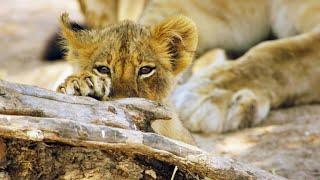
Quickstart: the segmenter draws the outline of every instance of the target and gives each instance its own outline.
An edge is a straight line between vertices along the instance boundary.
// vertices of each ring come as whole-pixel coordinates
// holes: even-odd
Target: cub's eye
[[[138,74],[139,75],[146,75],[151,73],[154,72],[155,68],[156,67],[144,66],[140,68]]]
[[[104,66],[100,66],[96,67],[97,71],[102,74],[110,74],[110,69],[108,67]]]

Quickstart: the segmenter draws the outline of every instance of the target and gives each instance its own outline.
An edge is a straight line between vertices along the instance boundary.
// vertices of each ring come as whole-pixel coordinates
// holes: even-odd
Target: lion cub
[[[76,73],[67,78],[64,83],[59,86],[56,91],[71,95],[88,96],[101,100],[105,100],[129,97],[140,97],[160,102],[164,102],[169,93],[174,83],[174,77],[188,67],[192,61],[193,55],[196,49],[198,40],[197,29],[193,22],[186,17],[180,16],[169,18],[153,26],[147,27],[128,21],[124,21],[114,25],[99,29],[77,31],[72,28],[67,14],[61,15],[61,25],[63,35],[66,40],[65,44],[68,51],[66,58],[76,68]],[[165,136],[180,140],[190,144],[194,144],[193,138],[178,119],[154,121],[151,125],[154,131]]]

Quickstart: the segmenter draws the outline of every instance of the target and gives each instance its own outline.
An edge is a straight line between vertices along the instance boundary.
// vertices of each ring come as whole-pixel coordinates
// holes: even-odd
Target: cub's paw
[[[215,133],[219,133],[234,130],[241,128],[250,127],[259,123],[267,116],[270,108],[270,104],[268,100],[254,91],[247,89],[242,89],[235,92],[224,89],[213,88],[204,82],[192,83],[188,83],[178,88],[174,93],[172,97],[174,103],[185,126],[190,130],[194,132]]]
[[[57,91],[58,92],[70,95],[83,96],[87,96],[95,98],[99,100],[106,100],[109,94],[110,90],[110,79],[105,79],[97,76],[89,72],[82,72],[77,74],[69,76],[65,81],[65,82],[58,86]]]

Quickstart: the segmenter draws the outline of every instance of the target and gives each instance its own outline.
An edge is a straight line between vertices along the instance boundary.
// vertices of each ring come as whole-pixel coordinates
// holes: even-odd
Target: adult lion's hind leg
[[[195,61],[193,65],[192,66],[192,74],[201,73],[203,73],[203,71],[206,71],[216,67],[217,66],[222,64],[227,63],[227,58],[225,50],[221,49],[217,48],[219,49],[213,49],[207,52],[203,55],[197,59]]]
[[[179,111],[182,120],[188,129],[194,132],[204,132],[208,133],[215,132],[223,132],[251,126],[257,124],[268,114],[270,107],[269,101],[258,94],[249,89],[241,89],[237,91],[233,91],[220,88],[212,87],[213,82],[212,75],[215,70],[224,67],[229,66],[235,61],[228,61],[225,51],[221,49],[214,49],[209,51],[197,59],[193,65],[192,70],[192,78],[187,83],[176,89],[171,98]],[[228,73],[223,72],[219,73],[217,78],[227,76]]]
[[[312,32],[290,38],[263,43],[253,48],[246,54],[238,60],[214,68],[205,76],[200,76],[194,74],[187,83],[176,89],[172,96],[172,99],[178,110],[182,120],[189,129],[194,131],[210,133],[217,132],[223,132],[231,130],[235,130],[242,127],[247,127],[260,123],[266,116],[271,108],[278,108],[286,104],[295,105],[319,102],[320,98],[320,73],[319,69],[320,65],[320,56],[319,52],[320,42],[320,32]]]
[[[248,89],[241,89],[235,92],[229,90],[217,88],[212,88],[208,86],[206,80],[202,81],[203,82],[188,83],[178,88],[172,98],[176,107],[179,111],[181,120],[188,129],[194,132],[213,133],[218,133],[230,131],[253,126],[260,123],[267,115],[270,109],[270,101],[257,91]]]

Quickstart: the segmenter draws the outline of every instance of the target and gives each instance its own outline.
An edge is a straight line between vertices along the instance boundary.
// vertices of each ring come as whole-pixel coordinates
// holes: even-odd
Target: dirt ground
[[[16,0],[8,1],[2,0],[0,8],[0,75],[6,80],[20,83],[36,85],[42,87],[52,89],[55,82],[61,74],[62,72],[70,69],[66,63],[62,61],[55,63],[41,61],[40,58],[44,45],[51,34],[57,30],[58,24],[58,18],[61,13],[66,11],[69,12],[73,19],[81,21],[82,19],[77,2],[73,0],[69,1],[57,0],[53,1],[49,0],[38,1],[26,0]]]
[[[194,134],[200,147],[216,155],[231,157],[259,167],[276,174],[293,179],[320,179],[320,119],[316,117],[310,117],[306,114],[305,118],[300,118],[279,123],[266,122],[261,126],[240,131],[221,135],[214,135],[208,136]],[[58,28],[58,15],[65,11],[69,12],[72,18],[81,21],[82,19],[78,5],[75,0],[65,1],[67,0],[43,0],[39,1],[31,0],[13,0],[9,1],[2,0],[0,8],[0,76],[9,81],[39,86],[44,88],[53,89],[55,84],[63,72],[70,71],[70,67],[64,61],[52,62],[41,61],[40,56],[45,43],[49,36]]]

